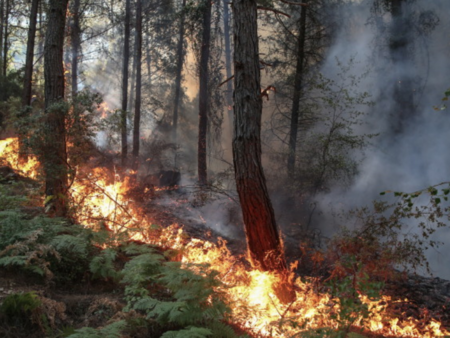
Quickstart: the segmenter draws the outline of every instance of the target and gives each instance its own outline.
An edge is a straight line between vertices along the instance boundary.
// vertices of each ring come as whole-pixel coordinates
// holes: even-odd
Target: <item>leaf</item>
[[[439,198],[435,198],[435,203],[437,204],[441,203],[441,199]]]

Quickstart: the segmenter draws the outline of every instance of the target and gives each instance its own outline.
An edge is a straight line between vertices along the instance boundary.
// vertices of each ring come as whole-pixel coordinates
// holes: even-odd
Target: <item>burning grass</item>
[[[184,234],[182,228],[175,224],[166,228],[155,226],[140,207],[126,196],[131,184],[129,177],[123,177],[106,169],[96,168],[84,173],[80,171],[71,188],[72,210],[78,222],[90,227],[107,230],[133,240],[178,251],[176,258],[186,268],[201,274],[206,263],[210,271],[217,271],[217,277],[221,282],[216,291],[224,294],[227,303],[231,309],[230,321],[261,337],[297,337],[301,335],[312,337],[345,337],[350,330],[358,329],[369,334],[398,337],[422,337],[429,338],[450,335],[439,322],[429,317],[426,322],[400,314],[393,314],[389,307],[395,302],[390,296],[376,297],[358,290],[345,281],[337,282],[330,292],[319,292],[316,280],[298,277],[293,281],[296,298],[293,302],[286,304],[279,301],[274,291],[275,286],[280,283],[280,277],[272,273],[252,269],[243,257],[236,257],[230,253],[224,240],[219,240],[217,244],[204,240],[189,238]],[[36,177],[37,161],[31,156],[28,163],[20,165],[17,156],[18,147],[16,138],[0,141],[0,152],[3,164],[8,165],[30,177]],[[364,280],[371,287],[370,280]],[[119,243],[110,242],[112,246]]]

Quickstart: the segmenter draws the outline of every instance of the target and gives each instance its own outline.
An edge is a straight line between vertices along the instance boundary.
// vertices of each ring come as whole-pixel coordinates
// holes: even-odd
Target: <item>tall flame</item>
[[[305,330],[325,327],[334,330],[339,328],[340,302],[327,293],[321,293],[316,290],[312,280],[295,279],[296,300],[290,304],[284,304],[279,301],[273,290],[280,281],[278,276],[272,273],[250,269],[241,258],[233,256],[226,247],[226,241],[219,239],[218,245],[205,240],[187,239],[180,227],[175,224],[164,229],[159,229],[156,236],[150,219],[127,196],[130,185],[129,178],[114,174],[105,169],[95,168],[86,173],[81,170],[71,188],[71,197],[76,208],[76,213],[79,222],[93,227],[101,223],[114,232],[125,233],[131,238],[173,249],[182,249],[182,263],[206,263],[219,272],[219,277],[226,287],[221,291],[225,292],[232,307],[232,320],[257,335],[271,337],[291,337],[300,329]],[[367,321],[355,314],[353,325],[376,334],[403,337],[417,337],[432,338],[450,334],[438,321],[431,319],[427,324],[413,318],[394,317],[388,310],[388,304],[395,302],[388,296],[383,296],[380,300],[374,301],[364,296],[360,296],[360,300],[369,308],[370,316]],[[37,160],[29,156],[29,163],[19,166],[17,155],[18,146],[16,138],[0,141],[0,158],[15,169],[32,177],[36,177]]]

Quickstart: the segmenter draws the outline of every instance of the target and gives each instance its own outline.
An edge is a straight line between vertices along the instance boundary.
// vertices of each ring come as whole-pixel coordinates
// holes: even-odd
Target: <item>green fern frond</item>
[[[108,325],[100,329],[95,329],[86,327],[76,330],[76,333],[69,336],[66,338],[121,338],[122,336],[121,331],[126,328],[126,322],[123,320],[121,320]]]
[[[89,266],[90,270],[93,274],[94,278],[102,277],[103,278],[109,278],[118,279],[120,275],[116,270],[114,266],[114,261],[116,260],[117,254],[116,249],[108,248],[104,250],[99,255],[93,258]]]
[[[178,331],[169,331],[164,333],[161,337],[162,338],[202,338],[215,337],[212,332],[208,329],[199,327],[195,327],[194,326]]]

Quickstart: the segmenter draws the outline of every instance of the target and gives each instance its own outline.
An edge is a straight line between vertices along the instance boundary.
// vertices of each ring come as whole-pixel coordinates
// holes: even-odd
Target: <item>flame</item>
[[[22,175],[32,178],[36,178],[38,174],[39,163],[36,157],[32,155],[27,155],[27,160],[23,161],[19,161],[19,143],[17,138],[8,138],[4,140],[0,140],[0,164],[9,166],[16,171]]]
[[[225,287],[219,291],[225,294],[232,308],[232,321],[256,335],[263,337],[287,337],[298,336],[298,331],[319,328],[338,330],[340,317],[340,302],[327,293],[316,291],[314,280],[297,278],[294,282],[296,300],[289,304],[282,304],[275,295],[274,286],[280,284],[280,277],[271,272],[263,272],[250,268],[241,257],[237,257],[231,254],[226,245],[226,241],[219,239],[218,243],[197,239],[189,239],[178,225],[174,224],[166,228],[156,227],[152,224],[152,220],[129,197],[133,185],[130,178],[103,168],[96,168],[88,170],[78,170],[78,175],[71,187],[71,199],[79,222],[91,227],[102,225],[112,232],[125,235],[129,238],[174,249],[180,249],[182,264],[188,267],[189,263],[209,264],[210,268],[219,272],[219,277]],[[396,302],[388,296],[383,296],[380,300],[374,301],[363,295],[359,295],[361,302],[367,305],[370,315],[367,321],[355,314],[353,326],[377,334],[386,336],[431,338],[450,334],[438,321],[431,318],[427,324],[416,319],[392,315],[387,306]],[[7,164],[31,177],[36,177],[35,171],[37,163],[35,158],[29,156],[29,163],[18,167],[17,139],[8,139],[0,142],[0,157]]]

